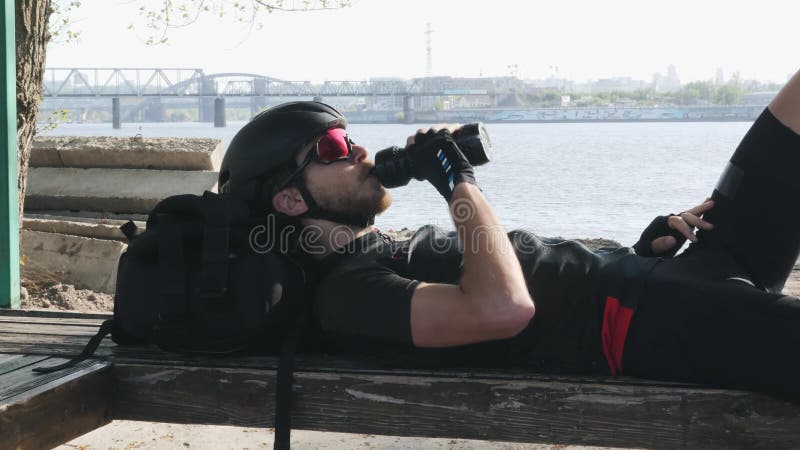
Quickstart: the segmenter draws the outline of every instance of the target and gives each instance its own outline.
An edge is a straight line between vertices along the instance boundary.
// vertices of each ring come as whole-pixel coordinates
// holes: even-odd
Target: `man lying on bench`
[[[448,202],[456,232],[446,234],[433,227],[423,227],[409,241],[395,242],[372,228],[373,217],[388,208],[392,200],[364,147],[355,144],[346,133],[347,120],[335,109],[320,102],[295,102],[279,105],[258,115],[237,134],[226,153],[220,173],[220,191],[235,194],[302,229],[302,249],[318,259],[322,277],[315,296],[314,310],[326,341],[334,349],[408,352],[450,363],[526,368],[547,372],[626,375],[658,379],[686,381],[765,391],[796,399],[800,396],[800,299],[780,294],[800,249],[800,72],[794,76],[753,125],[725,167],[710,199],[680,214],[656,218],[632,248],[589,250],[577,242],[541,238],[524,230],[506,233],[477,184],[474,169],[452,135],[456,128],[421,130],[391,157],[396,170],[431,183]],[[692,242],[686,251],[674,256],[686,239]]]

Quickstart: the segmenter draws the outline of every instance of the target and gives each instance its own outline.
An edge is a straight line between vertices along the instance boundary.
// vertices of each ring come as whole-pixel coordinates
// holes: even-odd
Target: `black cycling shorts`
[[[698,233],[699,241],[677,257],[665,260],[654,268],[632,319],[625,344],[622,365],[625,374],[648,378],[702,382],[727,387],[763,390],[800,400],[800,299],[780,294],[800,252],[800,136],[782,124],[767,109],[756,121],[734,153],[713,194],[716,204],[705,218],[716,226],[713,231]]]
[[[710,232],[698,232],[699,243],[691,246],[688,251],[708,246],[721,248],[730,253],[734,260],[748,272],[756,286],[774,293],[780,293],[798,258],[800,251],[800,136],[778,121],[769,110],[765,109],[742,140],[729,162],[713,192],[714,208],[704,217],[716,227]]]

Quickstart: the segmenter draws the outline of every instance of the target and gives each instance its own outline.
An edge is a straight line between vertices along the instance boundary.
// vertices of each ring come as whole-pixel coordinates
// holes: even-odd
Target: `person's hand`
[[[453,189],[460,183],[465,182],[477,185],[473,168],[467,159],[455,143],[450,133],[454,128],[444,127],[442,128],[432,128],[425,132],[420,129],[415,136],[408,139],[407,151],[412,164],[412,170],[414,177],[420,180],[428,180],[447,201],[451,200]]]
[[[451,134],[461,127],[461,124],[455,123],[444,123],[433,125],[427,129],[419,128],[416,133],[407,137],[406,147],[409,147],[417,142],[417,137],[421,135],[423,136],[430,133],[436,133],[442,131],[446,131]]]
[[[694,232],[695,228],[707,231],[713,230],[714,226],[702,218],[705,213],[714,207],[714,202],[709,198],[703,203],[677,215],[661,216],[657,217],[643,232],[640,239],[633,247],[637,254],[644,256],[656,256],[673,257],[687,239],[694,243],[699,241]]]

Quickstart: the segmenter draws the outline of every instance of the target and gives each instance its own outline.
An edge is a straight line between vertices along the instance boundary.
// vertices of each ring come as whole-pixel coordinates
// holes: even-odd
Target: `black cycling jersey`
[[[603,249],[593,252],[577,241],[540,238],[528,231],[512,231],[509,237],[521,263],[528,287],[537,307],[537,313],[527,328],[515,338],[451,349],[417,350],[418,355],[433,354],[437,360],[449,364],[469,363],[473,365],[502,364],[556,371],[605,371],[600,333],[605,298],[610,294],[625,299],[626,304],[634,304],[643,287],[642,281],[658,259],[635,256],[630,248]],[[410,325],[410,308],[413,292],[420,281],[457,284],[461,274],[461,253],[455,232],[446,233],[434,226],[426,226],[417,231],[409,241],[392,242],[377,233],[370,233],[355,240],[345,249],[322,260],[323,276],[316,295],[316,313],[328,343],[340,349],[370,351],[391,348],[408,350],[413,347]]]

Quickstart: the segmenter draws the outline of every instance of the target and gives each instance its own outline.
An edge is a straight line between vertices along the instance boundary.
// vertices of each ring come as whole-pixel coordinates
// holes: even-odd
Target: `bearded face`
[[[367,153],[366,149],[357,145],[353,145],[353,158],[325,165],[321,164],[310,164],[303,174],[306,186],[320,207],[329,211],[345,215],[376,215],[382,213],[391,205],[392,199],[391,194],[385,189],[377,178],[371,174],[374,164],[366,159]]]

